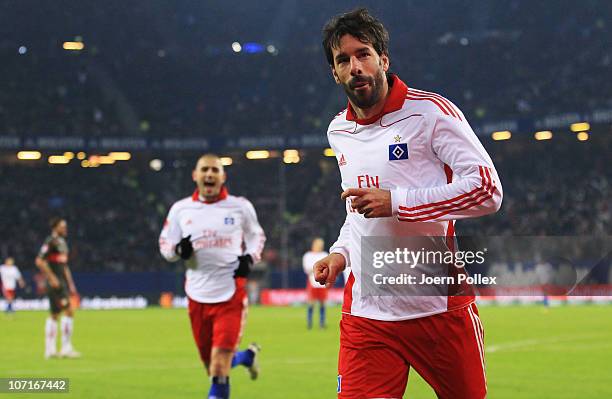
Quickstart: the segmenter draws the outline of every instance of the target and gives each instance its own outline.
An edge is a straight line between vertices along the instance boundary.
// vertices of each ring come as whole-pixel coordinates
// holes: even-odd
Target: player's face
[[[382,100],[385,78],[385,73],[389,67],[389,58],[385,55],[379,56],[372,46],[359,40],[350,34],[346,34],[342,37],[338,48],[333,48],[332,53],[334,60],[332,71],[336,83],[341,84],[352,104],[358,108],[365,109],[372,107]]]
[[[319,252],[323,251],[324,247],[324,242],[321,238],[318,238],[314,239],[311,246],[311,250],[314,252]]]
[[[223,166],[220,159],[212,157],[204,157],[199,160],[192,174],[193,180],[197,186],[200,194],[207,200],[212,200],[216,199],[220,192],[222,187],[226,180],[226,177]]]
[[[55,232],[60,236],[65,237],[67,236],[67,222],[62,220],[57,224],[55,228]]]

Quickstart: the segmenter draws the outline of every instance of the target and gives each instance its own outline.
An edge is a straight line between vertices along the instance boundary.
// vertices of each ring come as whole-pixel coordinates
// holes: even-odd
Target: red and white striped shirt
[[[17,266],[13,265],[3,264],[0,267],[0,280],[4,289],[9,290],[15,290],[17,283],[22,277],[22,276]]]
[[[342,188],[375,187],[391,190],[393,217],[368,219],[352,210],[348,198],[346,220],[340,231],[338,239],[329,252],[342,254],[353,269],[345,289],[343,312],[378,320],[401,320],[426,316],[461,307],[473,302],[473,297],[361,297],[361,238],[375,236],[448,236],[447,245],[453,251],[454,220],[480,216],[495,212],[500,208],[503,194],[500,181],[491,159],[459,109],[447,99],[437,94],[409,88],[396,76],[392,74],[392,85],[382,113],[367,120],[358,120],[350,106],[331,121],[327,133],[329,142],[337,157],[342,180]]]
[[[186,293],[192,300],[202,303],[214,303],[223,302],[231,298],[235,291],[234,272],[238,266],[238,256],[249,253],[255,263],[260,260],[266,237],[258,221],[254,206],[245,198],[228,195],[224,187],[218,201],[211,203],[204,202],[199,197],[197,191],[190,197],[185,198],[175,203],[170,210],[159,238],[160,252],[167,260],[173,262],[178,260],[179,256],[175,254],[175,247],[182,238],[190,235],[194,250],[194,254],[186,263],[187,268],[185,289]]]

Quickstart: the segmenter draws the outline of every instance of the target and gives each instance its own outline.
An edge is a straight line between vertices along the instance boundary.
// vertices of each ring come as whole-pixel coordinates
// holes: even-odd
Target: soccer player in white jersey
[[[306,274],[307,280],[307,311],[307,328],[311,330],[313,322],[313,315],[315,302],[319,302],[319,328],[326,328],[326,304],[328,293],[327,287],[322,286],[315,281],[313,268],[314,264],[319,260],[327,256],[329,254],[324,249],[324,240],[320,237],[316,237],[311,244],[311,249],[303,255],[302,261],[304,273]]]
[[[388,34],[384,26],[364,8],[331,18],[323,30],[323,46],[335,82],[342,86],[348,97],[348,107],[331,121],[327,132],[330,145],[337,157],[342,181],[342,198],[347,203],[347,217],[337,240],[330,249],[330,255],[315,264],[315,280],[330,287],[345,267],[350,266],[352,270],[345,288],[341,325],[338,377],[338,398],[401,398],[404,393],[410,368],[415,369],[432,387],[440,399],[478,399],[486,396],[483,332],[473,295],[459,295],[424,297],[362,295],[362,272],[367,265],[361,265],[361,240],[369,237],[440,236],[444,247],[454,252],[454,223],[457,219],[480,216],[496,212],[501,207],[502,189],[492,161],[459,109],[445,98],[437,94],[410,88],[389,70]]]
[[[266,237],[257,219],[253,205],[246,198],[229,195],[225,185],[226,175],[221,161],[216,155],[206,154],[199,158],[192,173],[196,188],[192,195],[174,203],[169,212],[159,238],[160,251],[164,258],[172,262],[184,258],[187,267],[185,289],[189,303],[189,313],[193,334],[200,356],[211,379],[211,385],[208,395],[210,399],[228,399],[230,394],[229,375],[231,368],[240,365],[247,367],[252,379],[256,379],[259,372],[257,361],[259,346],[252,344],[246,350],[237,351],[246,318],[248,302],[245,285],[252,264],[259,261]]]
[[[14,259],[11,257],[7,257],[3,265],[0,265],[0,278],[2,285],[2,295],[6,298],[7,306],[5,310],[6,313],[14,313],[13,302],[15,298],[15,292],[17,285],[17,283],[22,290],[25,286],[25,282],[18,268],[14,263]]]

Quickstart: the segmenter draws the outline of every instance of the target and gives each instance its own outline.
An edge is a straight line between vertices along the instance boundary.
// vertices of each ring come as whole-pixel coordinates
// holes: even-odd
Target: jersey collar
[[[407,85],[402,81],[401,81],[397,75],[392,74],[390,83],[389,94],[385,101],[385,104],[382,111],[376,115],[366,119],[358,119],[349,101],[345,118],[349,121],[353,121],[361,125],[366,125],[371,124],[386,114],[400,110],[404,103],[408,89]]]
[[[228,191],[226,187],[227,186],[222,186],[222,187],[218,196],[215,200],[211,201],[207,201],[202,199],[199,194],[199,190],[196,188],[192,195],[192,200],[196,202],[207,203],[205,204],[210,204],[226,199],[228,195]]]

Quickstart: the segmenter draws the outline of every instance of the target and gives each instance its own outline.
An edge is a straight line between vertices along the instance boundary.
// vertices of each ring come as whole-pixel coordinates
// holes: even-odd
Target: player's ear
[[[389,69],[390,65],[390,61],[388,55],[384,54],[380,57],[381,61],[381,64],[384,71],[385,72],[387,72]]]
[[[340,80],[333,65],[330,65],[330,70],[331,68],[332,75],[336,83],[336,84],[340,84]]]
[[[192,180],[197,183],[196,176],[196,170],[194,170],[196,169],[192,170]]]

